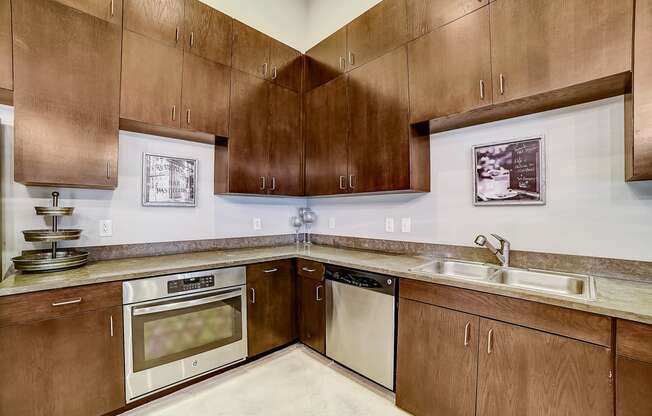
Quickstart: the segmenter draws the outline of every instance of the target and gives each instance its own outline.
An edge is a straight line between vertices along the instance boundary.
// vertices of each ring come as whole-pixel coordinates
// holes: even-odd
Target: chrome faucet
[[[491,234],[494,238],[498,240],[500,244],[500,248],[498,249],[492,244],[487,239],[484,235],[478,235],[475,240],[475,244],[482,247],[486,247],[489,251],[497,257],[503,267],[509,267],[510,246],[510,242],[500,236],[496,234]]]

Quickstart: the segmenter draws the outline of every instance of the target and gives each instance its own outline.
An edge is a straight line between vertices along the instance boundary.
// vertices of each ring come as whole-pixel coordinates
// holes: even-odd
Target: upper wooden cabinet
[[[408,47],[410,92],[410,122],[415,123],[449,115],[461,113],[492,104],[491,58],[490,45],[489,8],[485,7],[434,31],[410,43]]]
[[[69,7],[74,8],[88,14],[115,24],[122,25],[122,0],[55,0]]]
[[[179,49],[157,41],[137,33],[124,30],[121,89],[121,103],[120,114],[121,118],[167,127],[180,127],[182,118],[181,99],[183,59],[183,52]]]
[[[402,45],[408,40],[407,29],[406,0],[384,0],[360,16],[347,25],[347,43],[348,47],[347,70],[354,69]]]
[[[280,42],[276,41],[272,39],[270,45],[270,79],[276,84],[295,91],[301,91],[302,69],[302,57],[301,53]]]
[[[410,38],[414,39],[455,20],[475,10],[488,4],[488,0],[457,0],[453,1],[447,0],[407,0],[407,11],[408,29]]]
[[[182,46],[184,19],[184,0],[124,0],[124,28],[146,36],[169,45],[180,47]]]
[[[233,41],[232,64],[233,68],[258,77],[266,79],[271,75],[270,60],[270,52],[271,38],[264,34],[234,19],[233,24]]]
[[[535,95],[630,71],[632,67],[632,39],[633,1],[596,0],[589,2],[582,0],[497,0],[489,4],[491,15],[491,42],[493,77],[494,102],[498,103]]]
[[[196,55],[224,65],[230,66],[231,64],[233,19],[197,0],[185,0],[185,44],[184,49],[188,52]]]
[[[13,61],[12,38],[11,0],[1,0],[0,3],[0,88],[9,90],[13,90]]]
[[[306,93],[305,98],[305,178],[306,194],[310,196],[325,195],[331,195],[349,192],[348,177],[348,146],[347,142],[349,121],[349,111],[347,95],[347,79],[345,74]]]
[[[345,72],[347,60],[347,28],[343,27],[306,52],[306,66],[305,71],[306,89],[307,91],[317,87],[335,78]]]
[[[626,180],[652,180],[652,56],[650,52],[652,48],[652,0],[636,0],[636,13],[634,47],[634,58],[633,93],[626,97],[626,142],[625,146],[626,164]]]
[[[102,188],[114,188],[117,184],[118,140],[120,77],[121,30],[119,26],[50,0],[13,0],[15,88],[14,100],[15,110],[15,180],[23,184]]]

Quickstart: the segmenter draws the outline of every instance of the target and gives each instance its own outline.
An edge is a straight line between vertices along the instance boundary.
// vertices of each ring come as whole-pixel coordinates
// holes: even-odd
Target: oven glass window
[[[178,360],[233,343],[242,339],[242,309],[240,293],[231,298],[197,306],[141,315],[134,315],[132,320],[133,330],[133,367],[136,372]],[[199,297],[162,303],[157,305],[165,305],[201,298]]]

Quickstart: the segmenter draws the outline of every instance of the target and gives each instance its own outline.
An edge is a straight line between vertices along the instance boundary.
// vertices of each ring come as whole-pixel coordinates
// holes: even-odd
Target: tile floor
[[[405,416],[409,415],[394,406],[394,396],[388,391],[354,374],[303,346],[295,345],[257,361],[230,371],[123,414],[125,416],[299,416]]]

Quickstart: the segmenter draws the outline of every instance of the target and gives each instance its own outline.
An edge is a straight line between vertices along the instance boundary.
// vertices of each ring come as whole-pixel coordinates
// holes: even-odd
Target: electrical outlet
[[[410,233],[411,231],[411,218],[409,217],[405,217],[401,219],[401,231],[404,233]]]
[[[262,228],[262,223],[261,218],[255,217],[253,219],[253,229],[256,230],[261,230]]]
[[[330,217],[328,221],[328,228],[330,229],[334,229],[336,228],[336,224],[335,219],[336,218]]]
[[[388,232],[393,233],[395,229],[394,222],[394,218],[388,217],[387,217],[385,223],[385,228],[386,232]]]
[[[112,221],[110,220],[101,220],[99,223],[99,233],[100,237],[111,237],[112,235]]]

